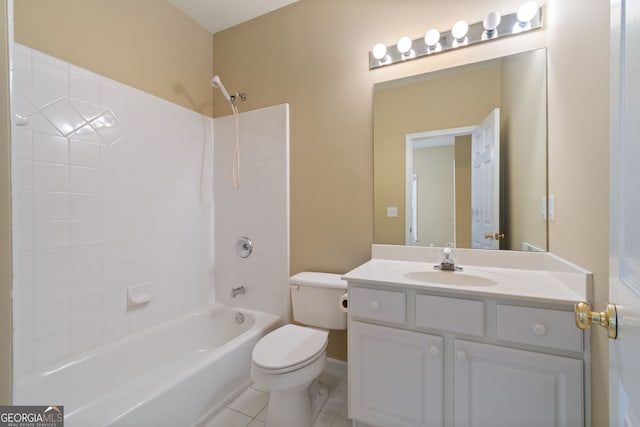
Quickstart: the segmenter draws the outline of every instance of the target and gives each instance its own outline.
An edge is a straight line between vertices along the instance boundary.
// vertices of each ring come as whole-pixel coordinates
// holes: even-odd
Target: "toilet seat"
[[[254,365],[266,373],[276,374],[294,371],[308,365],[323,355],[327,345],[329,332],[290,324],[288,324],[266,335],[258,341],[253,350],[252,357]]]

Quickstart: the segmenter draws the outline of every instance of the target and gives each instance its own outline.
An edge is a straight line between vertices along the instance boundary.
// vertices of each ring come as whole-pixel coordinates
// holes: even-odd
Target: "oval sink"
[[[462,286],[492,286],[497,285],[496,281],[487,277],[479,276],[462,272],[434,271],[421,271],[417,272],[412,272],[404,273],[404,275],[407,279],[436,284]]]

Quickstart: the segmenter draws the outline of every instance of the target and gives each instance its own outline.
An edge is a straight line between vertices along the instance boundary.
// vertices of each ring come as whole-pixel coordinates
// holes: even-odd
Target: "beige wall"
[[[400,85],[375,89],[373,104],[374,121],[373,126],[374,166],[374,242],[384,244],[404,244],[406,215],[405,200],[405,138],[407,133],[413,133],[470,126],[480,123],[490,111],[501,105],[501,65],[497,63],[482,65],[428,79]],[[397,218],[387,218],[386,213],[387,206],[397,206],[399,210]]]
[[[76,65],[207,115],[212,115],[212,89],[210,85],[212,74],[212,35],[166,1],[148,0],[58,0],[52,1],[30,0],[14,0],[15,34],[16,41]]]
[[[593,272],[595,284],[594,306],[601,310],[608,301],[609,155],[609,1],[548,0],[548,79],[549,193],[556,195],[556,221],[549,224],[549,250]],[[593,330],[591,344],[592,402],[593,426],[608,426],[607,412],[608,392],[608,342],[604,333]],[[580,19],[574,19],[575,10],[580,10]]]
[[[547,234],[546,223],[540,215],[541,198],[546,195],[547,177],[547,128],[546,53],[543,49],[505,58],[502,64],[501,144],[502,166],[501,175],[503,188],[502,193],[505,202],[503,219],[505,219],[504,230],[507,248],[517,250],[522,249],[522,243],[526,242],[544,250],[547,246]]]
[[[487,3],[474,0],[403,2],[392,0],[302,0],[297,3],[215,35],[213,52],[214,70],[224,78],[226,87],[248,92],[250,99],[241,106],[242,111],[289,101],[291,109],[291,273],[309,269],[343,272],[368,259],[373,235],[372,87],[375,83],[547,46],[549,59],[549,189],[557,197],[557,221],[549,226],[549,250],[595,273],[595,305],[601,307],[607,301],[608,285],[608,47],[609,1],[547,0],[546,28],[527,34],[370,71],[366,54],[377,41],[391,44],[404,34],[414,37],[425,32],[425,25],[445,29],[461,17],[476,23],[486,14]],[[152,26],[158,11],[170,7],[153,0],[126,1],[68,0],[51,2],[18,0],[16,8],[23,6],[42,17],[33,22],[42,42],[52,50],[65,49],[64,59],[133,85],[196,109],[207,109],[210,73],[193,80],[198,88],[175,91],[168,76],[149,90],[159,74],[176,66],[164,50],[145,48],[140,38],[152,32],[132,25],[125,36],[118,34],[120,20],[124,26],[140,21]],[[593,426],[607,426],[607,341],[596,332],[592,341]],[[111,49],[97,56],[96,49],[80,52],[66,46],[88,47],[84,40],[117,40],[123,51]],[[522,0],[492,0],[493,9],[505,14],[516,10]],[[335,358],[345,354],[345,334],[333,335],[330,352]],[[89,24],[59,25],[83,14]],[[226,114],[221,97],[215,94],[216,113]],[[172,47],[170,24],[161,27]],[[206,55],[198,53],[190,67],[196,67]],[[99,18],[91,19],[91,8],[103,11]],[[145,63],[159,58],[165,68]],[[155,46],[155,37],[142,40]],[[121,13],[130,8],[137,10],[135,14]],[[84,29],[83,37],[77,37],[77,28]],[[580,10],[580,19],[575,19],[575,10]],[[203,99],[195,98],[202,91]]]
[[[11,265],[11,232],[10,177],[10,141],[8,59],[7,0],[0,0],[0,138],[0,405],[6,405],[11,403],[12,354],[11,339],[12,326],[11,321]]]
[[[246,110],[284,102],[291,104],[291,273],[309,269],[343,272],[369,258],[373,232],[373,208],[372,87],[374,83],[547,46],[549,50],[549,188],[557,199],[557,221],[550,226],[550,250],[594,272],[596,281],[596,305],[603,305],[607,295],[608,163],[608,72],[608,1],[547,0],[546,28],[532,33],[370,71],[366,54],[376,42],[391,44],[404,34],[414,37],[424,33],[426,25],[445,29],[462,17],[472,22],[480,21],[486,13],[487,3],[475,0],[404,2],[392,0],[301,0],[293,5],[214,35],[214,69],[233,87],[248,92],[251,98],[241,108]],[[598,336],[593,341],[593,426],[607,425],[607,357],[606,343]],[[495,0],[490,3],[501,13],[513,12],[521,4],[521,0]],[[216,106],[224,101],[216,94]],[[575,10],[580,10],[580,19],[575,19]]]

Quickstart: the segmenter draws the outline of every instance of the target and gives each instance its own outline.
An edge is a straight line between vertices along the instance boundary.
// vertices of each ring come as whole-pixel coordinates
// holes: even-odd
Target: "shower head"
[[[220,89],[220,90],[225,98],[229,103],[233,103],[233,99],[232,98],[226,90],[224,86],[221,81],[220,77],[217,75],[213,77],[211,81],[211,85],[216,88]]]

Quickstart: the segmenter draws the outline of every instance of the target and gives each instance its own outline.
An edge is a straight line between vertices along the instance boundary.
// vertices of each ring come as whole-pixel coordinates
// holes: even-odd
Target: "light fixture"
[[[520,6],[517,12],[517,19],[521,26],[525,26],[530,23],[531,20],[535,17],[537,13],[539,8],[535,1],[528,1]]]
[[[497,29],[501,21],[501,16],[498,12],[492,11],[487,14],[483,21],[483,27],[485,31],[482,36],[484,40],[497,37]]]
[[[385,45],[382,43],[377,43],[373,48],[372,53],[374,57],[375,58],[383,63],[386,59],[387,53],[387,49]]]
[[[455,23],[452,28],[451,32],[455,40],[461,43],[465,40],[469,29],[469,26],[467,22],[463,20],[460,20]]]
[[[405,36],[402,36],[397,43],[397,48],[399,52],[405,56],[409,56],[412,46],[412,41],[409,37]]]
[[[431,29],[426,32],[424,39],[425,43],[427,46],[429,51],[433,51],[437,52],[441,49],[440,40],[440,32],[435,29]]]
[[[453,49],[515,35],[543,27],[542,7],[538,6],[539,0],[527,1],[517,10],[511,13],[502,15],[496,11],[490,11],[481,21],[470,24],[463,20],[456,22],[450,30],[442,31],[431,27],[421,38],[412,39],[404,35],[395,45],[376,44],[369,54],[369,65],[370,69],[376,68]]]

